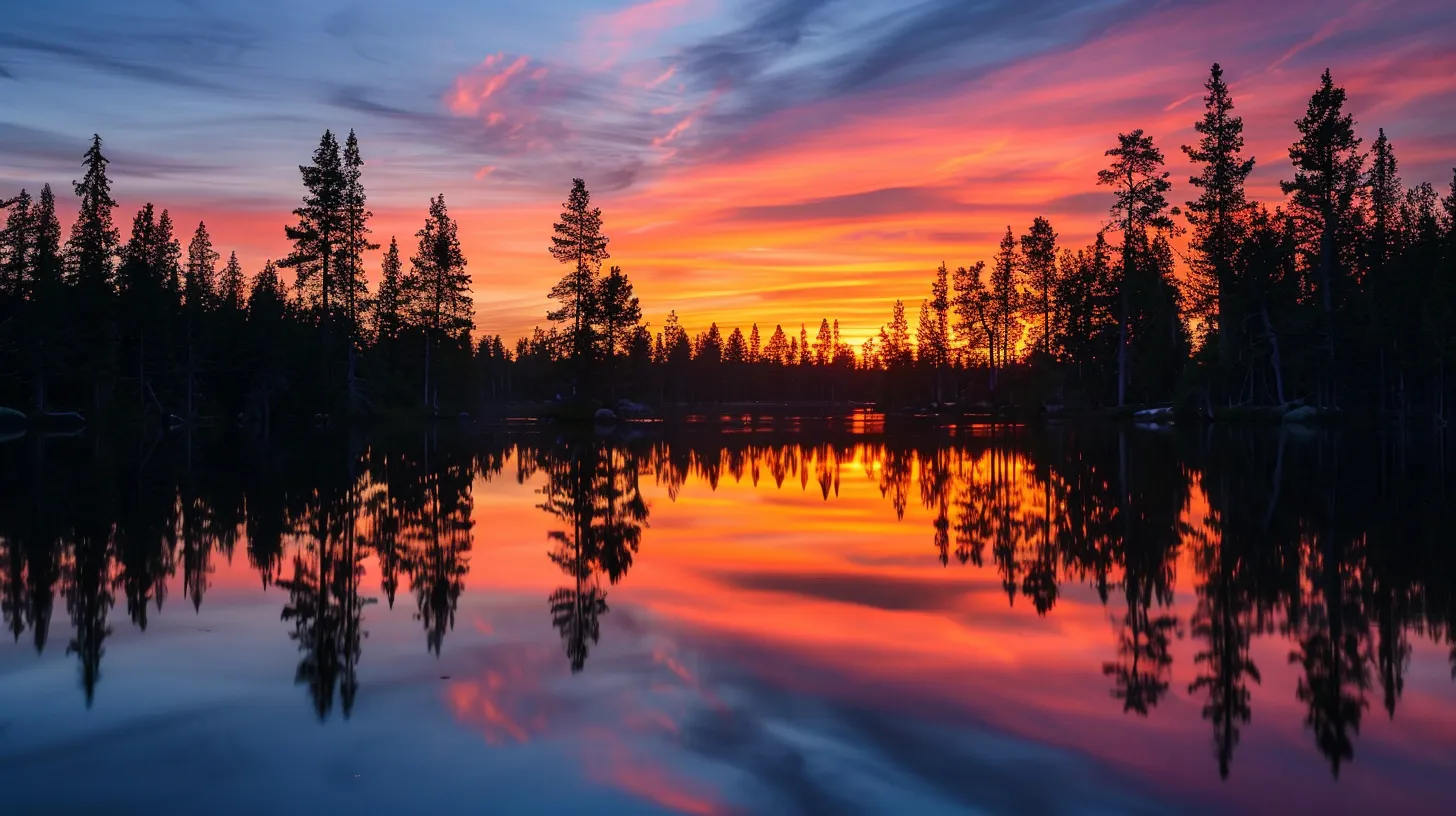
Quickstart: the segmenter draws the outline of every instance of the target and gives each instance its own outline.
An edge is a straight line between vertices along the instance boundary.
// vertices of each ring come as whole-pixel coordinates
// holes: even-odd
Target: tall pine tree
[[[1040,318],[1040,329],[1036,336],[1035,348],[1044,355],[1051,355],[1052,316],[1057,278],[1057,235],[1048,219],[1038,216],[1034,220],[1027,234],[1021,237],[1020,242],[1026,280],[1029,286],[1029,312]]]
[[[468,348],[470,331],[473,327],[473,303],[470,291],[471,282],[459,241],[457,224],[449,215],[443,194],[431,199],[429,212],[424,225],[416,234],[418,241],[417,254],[411,258],[412,268],[408,289],[412,316],[416,325],[423,330],[426,340],[424,382],[425,403],[431,410],[438,410],[438,382],[431,379],[436,350],[448,342],[455,346],[463,344]]]
[[[85,174],[81,180],[73,182],[73,189],[81,204],[66,249],[68,274],[71,285],[76,324],[81,327],[80,336],[76,337],[80,370],[90,379],[92,407],[99,412],[115,366],[114,328],[112,309],[115,264],[121,238],[113,222],[114,201],[107,171],[109,160],[103,155],[101,138],[94,134],[92,144],[84,156]]]
[[[641,321],[642,313],[639,299],[634,293],[632,283],[619,266],[613,265],[601,279],[597,296],[598,308],[597,312],[598,328],[608,360],[612,361],[619,352],[625,352],[625,347],[635,328]]]
[[[341,161],[343,187],[342,204],[342,230],[337,264],[342,318],[350,337],[355,339],[363,327],[363,313],[368,307],[369,296],[364,269],[364,253],[379,249],[379,244],[368,240],[371,233],[368,223],[372,215],[367,206],[367,196],[362,181],[363,161],[355,132],[351,130],[346,140]]]
[[[244,290],[245,284],[243,270],[234,250],[230,255],[221,273],[218,285],[218,305],[227,313],[238,313],[242,311],[245,305],[246,294]]]
[[[373,331],[376,343],[387,346],[397,340],[402,326],[404,299],[402,265],[396,239],[392,237],[381,266],[381,277],[375,302]]]
[[[117,203],[112,199],[107,169],[109,162],[101,152],[102,139],[96,134],[84,158],[85,173],[81,181],[72,182],[75,194],[80,200],[80,210],[72,228],[67,250],[70,280],[78,295],[79,302],[87,309],[103,309],[111,293],[120,238],[113,222],[113,212]],[[87,317],[100,316],[98,312]]]
[[[1330,71],[1324,71],[1319,89],[1311,96],[1305,116],[1295,123],[1301,135],[1288,151],[1295,171],[1293,180],[1281,182],[1281,188],[1290,198],[1290,211],[1301,230],[1305,267],[1324,316],[1324,364],[1319,391],[1322,401],[1333,405],[1337,398],[1335,383],[1337,313],[1342,305],[1345,286],[1344,239],[1361,182],[1364,157],[1360,150],[1361,140],[1354,133],[1354,117],[1344,112],[1346,90],[1334,85]]]
[[[601,209],[591,206],[590,195],[583,179],[575,178],[558,223],[554,224],[550,253],[558,262],[568,266],[568,271],[550,291],[549,297],[561,305],[548,313],[549,320],[567,323],[570,356],[577,368],[578,379],[584,377],[592,356],[595,343],[594,325],[598,320],[599,273],[602,262],[610,257],[607,248],[609,240],[602,232]]]
[[[1113,187],[1116,199],[1110,210],[1123,231],[1122,272],[1119,282],[1119,342],[1118,347],[1117,406],[1122,407],[1126,401],[1126,390],[1130,373],[1128,360],[1132,294],[1130,286],[1139,247],[1147,247],[1147,229],[1167,229],[1172,227],[1165,195],[1171,189],[1170,174],[1163,170],[1164,156],[1149,136],[1139,129],[1126,134],[1119,134],[1119,145],[1105,154],[1113,159],[1111,166],[1098,172],[1098,184]]]
[[[62,230],[58,217],[54,195],[49,184],[44,184],[34,209],[34,242],[28,291],[29,299],[22,326],[33,396],[32,402],[37,413],[47,411],[47,388],[64,357],[66,332],[61,325],[67,314],[67,295],[64,284],[64,257],[61,239]]]
[[[340,292],[338,257],[344,245],[347,222],[348,180],[345,174],[338,143],[331,131],[326,129],[314,153],[312,164],[298,166],[306,192],[301,205],[293,211],[299,223],[285,227],[285,235],[294,244],[293,251],[277,265],[295,270],[295,287],[302,302],[312,311],[317,322],[329,323],[339,308]]]
[[[1188,180],[1200,193],[1196,200],[1187,202],[1187,218],[1193,229],[1191,245],[1193,256],[1190,265],[1195,302],[1194,311],[1218,337],[1220,366],[1226,369],[1232,362],[1234,284],[1232,279],[1234,259],[1242,228],[1250,212],[1244,185],[1255,167],[1255,158],[1243,156],[1244,139],[1242,118],[1232,114],[1234,104],[1220,65],[1215,62],[1206,83],[1205,114],[1193,127],[1201,138],[1196,146],[1183,145],[1182,150],[1200,171]]]

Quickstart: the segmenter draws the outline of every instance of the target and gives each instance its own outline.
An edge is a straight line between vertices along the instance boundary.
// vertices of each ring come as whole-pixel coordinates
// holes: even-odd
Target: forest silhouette
[[[646,323],[628,271],[611,257],[606,220],[581,179],[574,180],[546,248],[565,271],[551,290],[547,326],[513,342],[474,324],[474,293],[489,292],[488,275],[472,277],[443,195],[433,197],[415,236],[391,236],[374,273],[373,254],[385,243],[372,233],[360,140],[326,131],[300,175],[304,194],[284,232],[293,249],[250,275],[217,248],[207,226],[175,225],[168,211],[145,203],[123,236],[99,135],[84,156],[69,237],[63,241],[57,196],[49,185],[8,198],[0,252],[0,401],[43,422],[176,426],[241,422],[265,432],[280,420],[296,426],[333,417],[500,411],[501,403],[564,401],[589,411],[627,398],[648,403],[873,401],[888,409],[923,406],[1032,411],[1169,404],[1207,418],[1256,406],[1348,411],[1400,420],[1446,417],[1448,363],[1456,349],[1456,177],[1444,198],[1431,183],[1405,184],[1392,142],[1380,129],[1367,148],[1347,107],[1346,91],[1325,71],[1291,130],[1281,201],[1253,202],[1245,188],[1257,158],[1244,152],[1243,124],[1219,65],[1206,78],[1197,144],[1181,146],[1197,174],[1174,180],[1154,136],[1137,129],[1109,139],[1106,168],[1087,183],[1107,190],[1107,222],[1090,247],[1064,247],[1047,217],[1006,231],[995,257],[926,271],[929,287],[912,328],[913,303],[886,304],[888,322],[857,350],[846,341],[836,320],[690,331],[674,311],[655,329]]]
[[[281,619],[299,654],[295,677],[318,718],[350,714],[358,693],[372,604],[393,607],[401,592],[412,594],[426,654],[444,650],[473,560],[489,569],[490,551],[476,548],[475,481],[506,479],[537,486],[544,557],[561,569],[563,580],[541,607],[559,634],[565,667],[581,672],[602,636],[610,588],[626,581],[637,558],[649,558],[647,485],[674,501],[691,482],[715,491],[726,480],[833,502],[848,479],[868,479],[884,499],[884,512],[902,518],[913,503],[926,510],[924,564],[993,571],[1013,609],[1051,618],[1068,586],[1086,586],[1100,598],[1117,628],[1117,645],[1100,666],[1112,704],[1133,717],[1153,718],[1172,687],[1172,639],[1186,637],[1197,645],[1187,692],[1201,701],[1219,771],[1227,776],[1262,673],[1250,650],[1255,637],[1285,642],[1307,728],[1335,774],[1354,757],[1361,723],[1375,705],[1396,717],[1415,638],[1449,646],[1456,680],[1456,569],[1447,537],[1454,498],[1440,449],[1383,438],[1245,430],[1180,435],[1101,428],[1025,429],[946,437],[870,434],[831,422],[817,429],[728,435],[684,425],[655,436],[499,434],[443,437],[436,431],[367,440],[344,432],[309,436],[280,449],[220,442],[112,448],[73,437],[0,447],[0,611],[13,638],[47,651],[62,598],[87,705],[101,682],[108,638],[124,616],[141,631],[180,585],[185,606],[201,609],[218,559],[247,558],[262,588],[277,587]],[[1174,605],[1175,568],[1182,562],[1195,566],[1193,614],[1180,619]],[[372,558],[380,584],[364,586],[365,566]]]

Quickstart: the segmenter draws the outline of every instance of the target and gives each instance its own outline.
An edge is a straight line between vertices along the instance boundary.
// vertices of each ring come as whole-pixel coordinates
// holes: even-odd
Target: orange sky
[[[1020,235],[1036,215],[1050,216],[1065,245],[1082,246],[1105,221],[1108,196],[1094,183],[1118,132],[1144,127],[1170,158],[1176,204],[1190,197],[1180,145],[1191,141],[1209,63],[1223,62],[1258,165],[1253,184],[1257,198],[1277,200],[1295,120],[1326,66],[1350,92],[1350,107],[1368,144],[1382,125],[1393,139],[1407,182],[1446,183],[1455,156],[1456,14],[1445,0],[1176,3],[1172,2],[925,4],[916,8],[778,0],[750,8],[710,0],[582,1],[561,15],[456,10],[455,33],[420,35],[397,15],[366,18],[398,41],[336,35],[373,60],[350,63],[352,81],[323,82],[328,68],[307,63],[308,39],[274,55],[316,73],[329,91],[312,107],[249,62],[197,75],[232,84],[188,110],[189,92],[177,82],[144,113],[114,111],[101,99],[83,116],[38,95],[26,99],[10,137],[15,158],[0,157],[0,182],[63,185],[76,166],[29,144],[50,131],[75,139],[95,128],[110,140],[122,226],[144,198],[170,207],[183,225],[205,217],[223,254],[236,248],[249,271],[287,252],[282,228],[299,193],[295,164],[306,159],[323,125],[360,131],[378,239],[397,235],[408,253],[431,194],[444,192],[456,216],[474,280],[478,330],[514,338],[545,322],[546,292],[560,272],[546,252],[550,227],[574,175],[583,175],[603,210],[613,258],[631,274],[653,327],[675,308],[688,328],[813,323],[838,318],[846,338],[856,343],[887,321],[893,299],[904,298],[913,314],[936,266],[988,259],[1008,224]],[[34,62],[17,82],[44,89],[47,63]],[[126,53],[128,75],[167,68]],[[226,111],[236,126],[223,131],[204,116]],[[194,143],[203,134],[222,146],[203,157]]]

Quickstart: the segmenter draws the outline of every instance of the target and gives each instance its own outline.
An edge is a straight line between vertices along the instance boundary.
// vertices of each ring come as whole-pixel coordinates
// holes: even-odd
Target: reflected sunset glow
[[[1385,472],[1392,500],[1371,495],[1323,464],[1338,454],[1342,473],[1377,467],[1363,438],[1333,447],[1317,438],[1183,437],[1163,432],[1016,428],[919,438],[863,434],[867,422],[817,432],[598,436],[385,439],[354,450],[325,446],[308,460],[340,465],[256,482],[169,495],[164,480],[118,519],[114,538],[65,537],[53,568],[1,530],[5,556],[21,565],[5,615],[18,636],[12,661],[49,637],[70,649],[39,649],[44,662],[79,674],[86,701],[130,700],[128,657],[198,625],[203,638],[249,637],[296,715],[367,722],[411,699],[436,740],[452,734],[511,763],[548,761],[567,780],[675,812],[718,813],[789,801],[811,810],[864,801],[970,806],[1022,789],[1004,763],[1017,756],[1029,775],[1056,774],[1069,801],[1127,808],[1194,800],[1226,808],[1332,807],[1372,801],[1416,811],[1447,794],[1434,769],[1456,754],[1456,700],[1451,683],[1451,588],[1438,564],[1451,555],[1421,526],[1389,536],[1405,502],[1435,502],[1445,489],[1423,454]],[[932,755],[999,769],[973,788],[937,779]],[[33,614],[49,579],[66,602],[48,622]],[[819,781],[864,768],[843,790]],[[171,530],[150,545],[141,529]],[[174,521],[147,528],[140,513]]]

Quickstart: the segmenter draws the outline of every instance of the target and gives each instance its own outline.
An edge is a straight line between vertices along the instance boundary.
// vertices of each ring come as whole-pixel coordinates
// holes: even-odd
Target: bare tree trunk
[[[1127,374],[1128,324],[1129,300],[1126,277],[1128,264],[1125,263],[1121,297],[1121,312],[1119,321],[1118,373],[1117,396],[1117,405],[1120,409],[1125,405]]]
[[[188,337],[187,378],[187,416],[189,424],[194,418],[194,375],[195,371],[194,360],[194,348],[192,340],[192,333],[191,324],[189,318]]]
[[[352,337],[348,341],[347,368],[348,405],[350,410],[354,409],[359,402],[356,373],[356,348]]]
[[[425,333],[425,355],[424,378],[424,404],[427,409],[430,407],[431,399],[430,400],[431,390],[430,376],[431,362],[431,338],[427,330]]]
[[[1325,318],[1327,375],[1324,386],[1328,389],[1328,407],[1336,407],[1335,370],[1335,336],[1334,325],[1332,283],[1335,260],[1335,236],[1338,225],[1334,213],[1326,212],[1325,226],[1321,236],[1319,269],[1322,293],[1322,304]]]
[[[1268,314],[1267,305],[1260,301],[1260,313],[1271,348],[1271,365],[1274,374],[1276,386],[1276,397],[1281,406],[1286,404],[1282,373],[1282,367],[1279,342],[1271,320]]]

